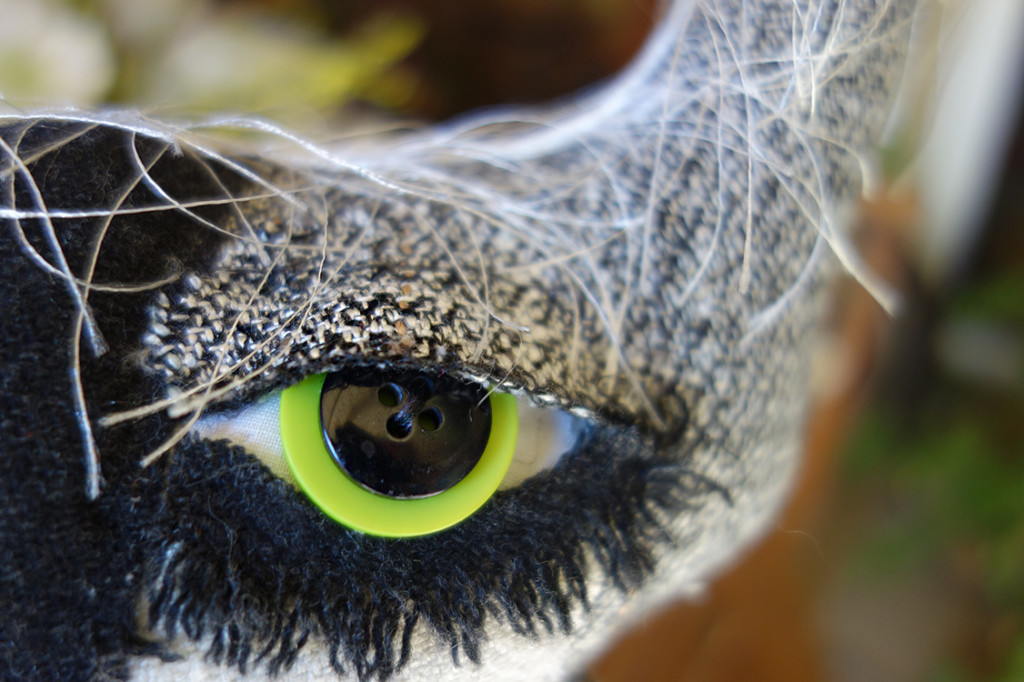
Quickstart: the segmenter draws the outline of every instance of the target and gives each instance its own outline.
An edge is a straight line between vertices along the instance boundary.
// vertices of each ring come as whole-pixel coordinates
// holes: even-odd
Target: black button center
[[[416,498],[438,494],[457,484],[475,467],[484,451],[490,434],[491,414],[486,392],[482,387],[446,377],[432,377],[422,373],[410,372],[387,377],[334,373],[326,377],[321,394],[321,421],[324,438],[333,459],[352,479],[373,492],[395,498]]]

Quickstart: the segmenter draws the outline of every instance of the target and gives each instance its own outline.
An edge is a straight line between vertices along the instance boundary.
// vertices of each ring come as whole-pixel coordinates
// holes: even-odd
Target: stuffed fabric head
[[[3,348],[0,480],[0,675],[5,679],[255,679],[284,671],[301,679],[559,680],[577,672],[616,631],[665,599],[696,592],[769,524],[794,474],[813,334],[824,282],[838,262],[861,274],[843,239],[844,220],[858,195],[899,76],[914,4],[898,0],[677,0],[632,68],[603,88],[544,112],[506,112],[345,148],[314,145],[261,121],[237,120],[173,127],[124,113],[0,116],[0,342]]]

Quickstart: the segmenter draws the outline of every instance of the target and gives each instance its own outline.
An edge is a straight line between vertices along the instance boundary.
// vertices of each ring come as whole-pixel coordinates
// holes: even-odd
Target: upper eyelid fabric
[[[345,170],[256,168],[295,203],[274,199],[241,200],[223,228],[237,236],[223,247],[213,275],[190,278],[185,296],[157,306],[145,363],[180,389],[235,375],[283,376],[288,384],[301,377],[294,367],[321,371],[343,361],[405,360],[471,372],[568,403],[621,414],[661,432],[681,428],[708,385],[726,387],[722,367],[758,357],[757,342],[743,344],[793,296],[813,287],[817,259],[833,240],[830,205],[850,199],[861,162],[884,119],[885,87],[858,90],[835,77],[800,97],[787,64],[769,59],[779,48],[782,24],[750,37],[741,55],[721,52],[729,16],[696,11],[685,50],[673,55],[677,71],[701,73],[710,85],[663,97],[658,68],[649,73],[651,101],[639,100],[637,118],[623,115],[516,160],[511,170],[427,147],[406,158],[366,161],[366,173],[387,180],[382,184]],[[889,57],[907,20],[896,6],[875,16],[823,3],[817,25],[835,24],[829,36],[840,44],[870,35],[877,40],[872,52],[834,65],[867,79],[893,78]],[[843,147],[817,138],[815,117],[828,120]],[[490,147],[469,133],[453,146],[485,153]],[[756,79],[756,98],[740,89]],[[418,167],[433,173],[426,181],[415,175]],[[749,121],[766,119],[770,123],[748,129]],[[766,16],[777,12],[774,3],[764,3]],[[745,75],[745,63],[758,64],[756,71]]]

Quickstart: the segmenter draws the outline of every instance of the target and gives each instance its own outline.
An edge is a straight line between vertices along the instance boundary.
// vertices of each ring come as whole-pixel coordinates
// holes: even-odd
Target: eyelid
[[[588,420],[559,409],[534,405],[527,396],[517,396],[516,401],[519,417],[519,434],[512,463],[497,490],[506,490],[518,487],[528,479],[556,466],[563,456],[571,451],[588,428]],[[276,476],[295,488],[299,488],[285,456],[280,433],[280,402],[282,391],[275,391],[236,411],[208,415],[199,419],[193,428],[195,435],[208,440],[225,440],[242,447],[266,466]]]

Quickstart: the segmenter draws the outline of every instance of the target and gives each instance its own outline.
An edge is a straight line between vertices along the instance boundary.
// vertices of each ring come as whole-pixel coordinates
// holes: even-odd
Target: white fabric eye
[[[241,446],[267,466],[273,474],[294,486],[295,482],[284,454],[280,432],[279,414],[281,391],[276,391],[259,399],[253,404],[236,411],[205,416],[198,420],[194,427],[194,433],[207,440],[226,440],[234,444]]]
[[[516,399],[518,413],[519,431],[512,462],[498,490],[515,488],[530,478],[554,467],[565,454],[572,450],[587,428],[587,420],[559,409],[534,405],[528,397],[520,396]],[[280,391],[276,391],[259,399],[252,404],[237,411],[207,415],[197,421],[193,432],[206,440],[226,440],[245,449],[264,464],[276,476],[298,487],[285,457],[280,432]]]
[[[520,396],[517,400],[519,431],[513,460],[498,490],[516,487],[533,476],[554,467],[563,455],[571,451],[586,429],[586,420],[559,409],[535,406],[528,398]]]

